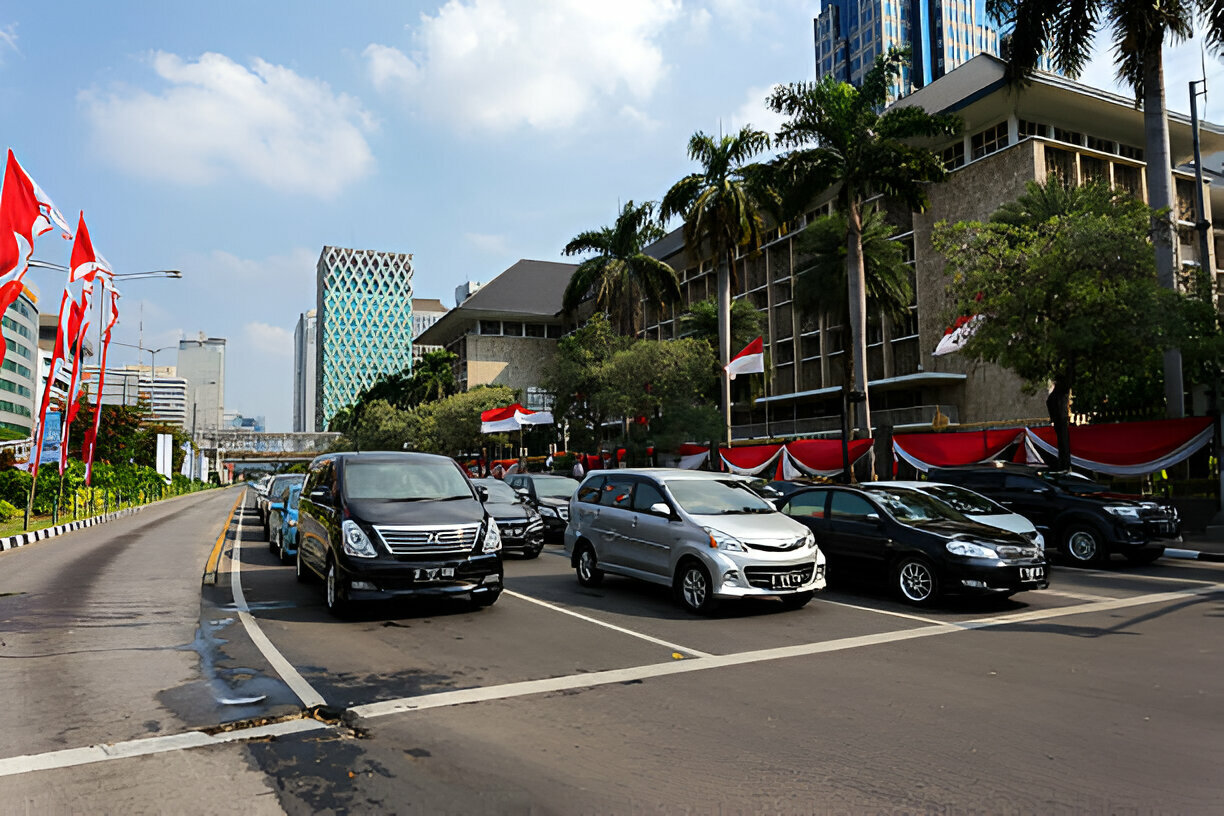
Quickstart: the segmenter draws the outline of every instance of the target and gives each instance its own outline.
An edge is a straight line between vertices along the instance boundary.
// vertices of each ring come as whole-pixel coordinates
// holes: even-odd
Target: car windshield
[[[946,485],[932,485],[923,488],[923,492],[927,493],[941,500],[959,512],[972,515],[989,515],[1006,514],[1010,511],[993,501],[977,493],[963,488]]]
[[[468,480],[452,461],[434,460],[351,462],[344,467],[344,493],[349,500],[369,500],[416,501],[473,498]]]
[[[567,499],[571,497],[579,485],[579,481],[569,478],[550,478],[546,479],[537,479],[533,481],[537,497],[548,498]]]
[[[744,482],[736,480],[670,479],[665,482],[678,504],[689,513],[695,515],[726,515],[776,512],[772,506],[752,492]]]
[[[287,497],[289,488],[295,484],[299,485],[303,483],[304,479],[304,475],[295,475],[291,476],[278,477],[273,481],[269,492],[274,496],[277,501],[282,501]]]
[[[489,500],[493,502],[504,503],[513,503],[519,501],[519,495],[507,484],[503,481],[495,479],[482,479],[474,482],[475,484],[485,486],[488,492]]]
[[[965,516],[949,505],[937,498],[912,489],[875,487],[866,489],[896,520],[908,524],[921,524],[948,520],[964,522],[968,520]]]

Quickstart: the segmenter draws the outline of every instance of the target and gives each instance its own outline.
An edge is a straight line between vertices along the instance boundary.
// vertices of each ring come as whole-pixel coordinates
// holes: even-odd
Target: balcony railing
[[[767,424],[763,422],[734,425],[732,429],[732,440],[766,439],[775,437],[834,436],[840,434],[842,423],[840,414],[813,418],[772,420]],[[959,415],[956,405],[932,404],[895,409],[886,409],[872,412],[873,427],[889,426],[896,427],[930,425],[934,419],[937,411],[947,418],[949,424],[957,424]]]

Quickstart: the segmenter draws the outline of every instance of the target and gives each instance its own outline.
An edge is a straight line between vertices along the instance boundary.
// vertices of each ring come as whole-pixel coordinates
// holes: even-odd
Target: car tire
[[[538,558],[543,549],[543,544],[533,547],[528,547],[524,552],[524,558],[528,560]]]
[[[498,589],[493,591],[472,592],[470,596],[470,601],[473,607],[478,609],[487,607],[492,605],[497,601],[502,591]]]
[[[350,603],[344,595],[343,579],[333,560],[329,562],[323,590],[325,604],[330,612],[337,617],[345,617],[350,609]]]
[[[1141,566],[1151,564],[1164,555],[1164,547],[1159,547],[1152,549],[1146,549],[1125,554],[1126,559],[1129,564],[1136,566]]]
[[[302,553],[300,547],[297,551],[295,559],[295,574],[296,580],[300,583],[309,583],[314,577],[308,566],[305,565],[302,559]]]
[[[1065,529],[1062,539],[1062,551],[1070,564],[1080,567],[1100,567],[1109,562],[1109,551],[1105,541],[1105,536],[1093,525],[1081,522],[1071,524]]]
[[[709,615],[716,609],[717,602],[713,594],[713,585],[708,571],[699,561],[689,560],[680,565],[675,578],[674,586],[678,601],[690,612],[700,615]]]
[[[802,608],[808,604],[814,596],[814,592],[811,590],[780,596],[784,609],[789,610],[797,610]]]
[[[288,556],[286,555],[284,542],[283,538],[283,534],[278,533],[277,540],[278,538],[276,552],[279,564],[283,565],[288,563]]]
[[[901,560],[893,570],[893,583],[902,599],[908,603],[918,606],[930,605],[938,597],[940,589],[938,578],[932,565],[923,559],[910,557]]]
[[[267,537],[269,551],[273,553],[277,553],[277,547],[273,533],[269,530]],[[266,531],[269,528],[265,527]]]
[[[575,557],[576,562],[575,567],[578,582],[585,587],[597,587],[602,581],[605,573],[597,567],[597,559],[593,547],[587,543],[581,543]]]

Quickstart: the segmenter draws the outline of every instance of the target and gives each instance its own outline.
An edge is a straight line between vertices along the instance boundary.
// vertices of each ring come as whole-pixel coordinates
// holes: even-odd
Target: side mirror
[[[657,502],[649,507],[648,511],[652,514],[669,517],[673,514],[670,507],[666,502]]]
[[[870,523],[878,524],[881,520],[879,514],[875,513],[869,513],[865,515],[865,520]]]
[[[476,488],[477,495],[480,501],[483,503],[487,502],[489,496],[487,487],[483,485],[477,485]]]
[[[525,488],[521,487],[515,487],[514,490],[521,500],[525,502],[529,501],[530,497],[529,491]]]
[[[315,487],[309,495],[311,501],[319,504],[330,505],[332,500],[331,491],[325,487]]]
[[[276,503],[272,503],[269,509],[284,512],[286,508],[285,503],[281,502]]]

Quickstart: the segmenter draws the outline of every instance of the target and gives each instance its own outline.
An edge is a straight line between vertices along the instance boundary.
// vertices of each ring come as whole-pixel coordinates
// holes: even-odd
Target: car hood
[[[805,537],[809,530],[803,525],[780,512],[763,514],[705,515],[690,515],[691,519],[701,526],[715,529],[746,542],[770,542],[789,543],[800,537]]]
[[[424,501],[351,500],[347,503],[350,514],[356,520],[379,525],[405,525],[428,524],[450,525],[480,523],[485,517],[485,507],[474,498],[443,501],[428,500]]]
[[[531,518],[535,515],[528,506],[521,503],[501,502],[490,501],[485,503],[488,514],[498,520],[523,520]]]
[[[1033,533],[1036,529],[1033,523],[1024,517],[1014,513],[1005,513],[1001,514],[974,514],[968,515],[972,520],[990,527],[1005,530],[1019,534]]]
[[[1020,546],[1030,546],[1029,541],[1017,533],[973,521],[963,522],[948,520],[944,520],[925,524],[906,525],[925,532],[934,534],[947,539],[959,539],[988,540]]]
[[[540,497],[536,500],[540,506],[559,507],[568,506],[570,499],[568,498]]]

